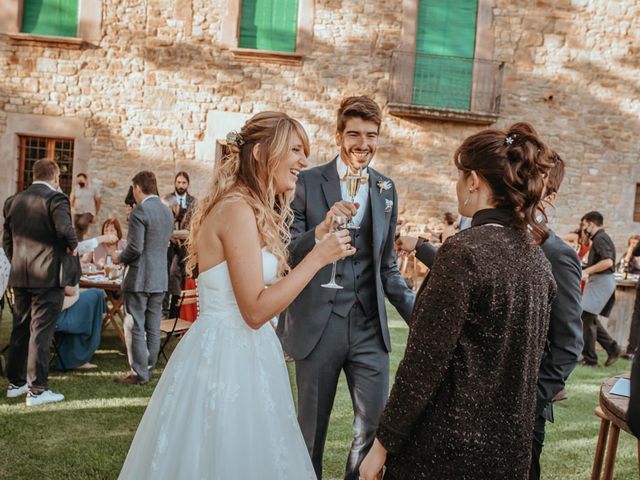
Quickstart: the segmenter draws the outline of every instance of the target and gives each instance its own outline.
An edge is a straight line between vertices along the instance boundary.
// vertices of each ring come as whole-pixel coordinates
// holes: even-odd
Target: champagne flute
[[[347,193],[351,198],[351,202],[355,204],[355,198],[359,190],[363,178],[361,169],[355,169],[355,172],[352,171],[351,167],[348,167],[347,175],[343,178],[346,184]],[[352,229],[360,229],[359,225],[355,224],[352,217],[347,224],[345,228]]]
[[[336,273],[337,261],[333,261],[331,278],[329,282],[320,286],[324,288],[339,289],[343,289],[344,287],[336,283],[335,279]],[[343,226],[346,221],[346,217],[338,215],[334,215],[331,222],[330,233],[334,233],[338,227]]]

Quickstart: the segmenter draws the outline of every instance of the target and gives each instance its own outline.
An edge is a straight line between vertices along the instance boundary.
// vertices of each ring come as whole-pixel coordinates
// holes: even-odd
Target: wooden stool
[[[620,430],[621,429],[631,434],[625,419],[628,405],[628,399],[621,397],[608,394],[618,378],[616,378],[606,380],[601,387],[600,396],[600,406],[596,407],[594,414],[601,419],[599,432],[592,470],[591,480],[613,480],[614,469]],[[640,473],[640,439],[637,443],[638,461],[638,467]],[[604,460],[604,477],[600,477]]]

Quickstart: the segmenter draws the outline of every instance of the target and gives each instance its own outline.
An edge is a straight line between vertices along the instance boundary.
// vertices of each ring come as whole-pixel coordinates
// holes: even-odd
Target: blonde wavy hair
[[[187,244],[188,254],[186,263],[187,273],[192,274],[198,262],[197,249],[197,240],[203,222],[215,207],[230,200],[243,199],[253,210],[262,241],[266,247],[278,260],[278,270],[280,277],[289,270],[287,249],[290,239],[289,226],[293,216],[290,204],[294,192],[276,193],[274,176],[277,168],[290,152],[290,146],[296,135],[302,140],[305,155],[309,156],[309,142],[307,134],[299,122],[285,113],[268,111],[256,114],[248,120],[239,132],[241,140],[228,145],[231,153],[224,157],[215,170],[212,182],[204,198],[200,199],[193,214],[189,238]],[[254,154],[254,145],[259,145],[257,158]]]

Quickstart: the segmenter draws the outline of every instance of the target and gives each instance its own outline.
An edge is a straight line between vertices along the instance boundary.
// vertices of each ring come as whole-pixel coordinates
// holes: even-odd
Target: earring
[[[466,207],[468,204],[470,200],[471,194],[472,194],[476,191],[475,190],[474,188],[469,188],[469,195],[463,205],[463,207]]]

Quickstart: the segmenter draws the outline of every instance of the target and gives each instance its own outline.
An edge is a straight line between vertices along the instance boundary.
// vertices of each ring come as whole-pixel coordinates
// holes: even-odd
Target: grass
[[[145,406],[158,378],[148,386],[127,387],[114,384],[112,377],[126,370],[126,358],[119,342],[111,330],[107,330],[94,360],[99,366],[99,370],[80,372],[52,372],[50,379],[52,388],[65,394],[67,399],[62,403],[26,409],[23,399],[6,399],[3,392],[7,385],[6,378],[0,378],[0,452],[0,479],[15,480],[37,478],[49,479],[116,479]],[[580,366],[568,381],[569,400],[557,404],[555,411],[556,424],[548,424],[546,444],[543,454],[543,478],[549,480],[578,480],[589,478],[599,423],[593,412],[598,400],[599,385],[607,378],[630,369],[630,362],[621,360],[614,367],[594,369]],[[352,407],[343,376],[339,387],[330,426],[325,454],[325,479],[341,479],[351,439]],[[615,479],[638,478],[635,440],[622,431],[618,450]],[[391,370],[395,372],[406,342],[407,328],[391,308],[391,331],[394,350],[391,360]],[[7,343],[10,330],[10,321],[6,308],[0,326],[0,346]],[[159,373],[164,365],[161,361]]]

